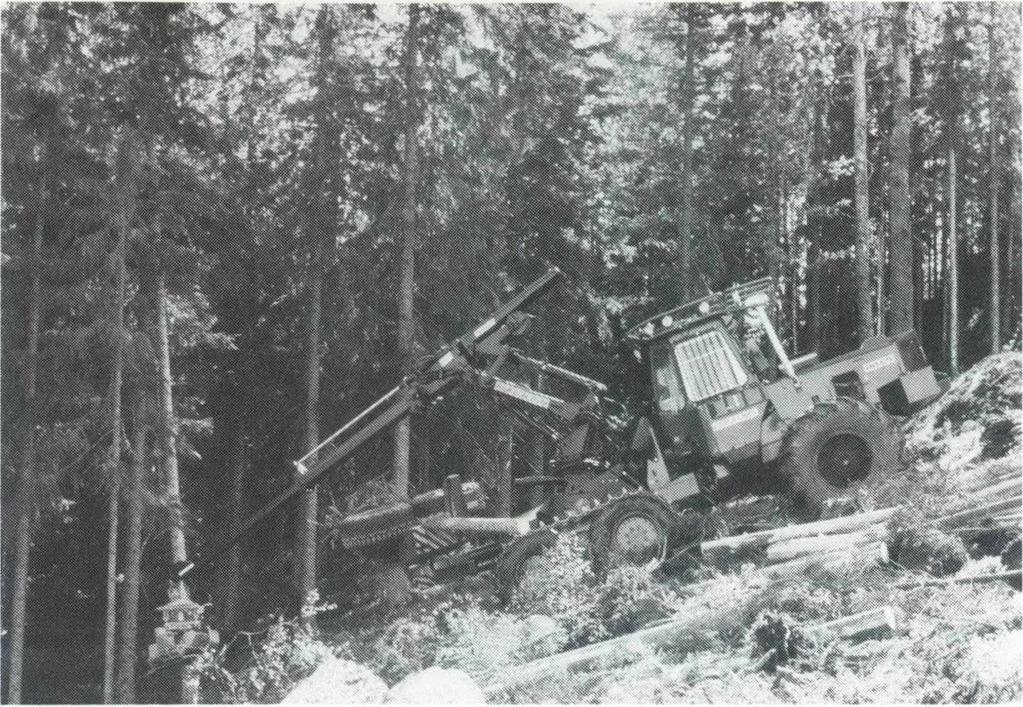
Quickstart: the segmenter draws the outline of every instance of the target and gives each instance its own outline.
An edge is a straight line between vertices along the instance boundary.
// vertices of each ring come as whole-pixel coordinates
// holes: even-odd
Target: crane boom
[[[256,526],[290,500],[317,483],[324,476],[353,454],[367,442],[399,421],[423,402],[434,401],[469,375],[484,373],[475,367],[476,347],[492,349],[509,333],[508,320],[556,285],[562,274],[558,268],[552,268],[501,306],[485,321],[443,347],[415,372],[406,377],[402,382],[328,437],[315,448],[295,462],[297,473],[292,483],[253,514],[224,541],[207,553],[207,558],[215,557],[241,540]],[[190,565],[178,572],[182,575],[191,569]]]

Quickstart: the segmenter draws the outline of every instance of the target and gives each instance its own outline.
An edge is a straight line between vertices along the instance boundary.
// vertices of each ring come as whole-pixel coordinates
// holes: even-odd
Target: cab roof
[[[627,338],[641,344],[678,332],[684,331],[710,319],[719,317],[743,309],[743,302],[752,295],[770,292],[771,277],[764,278],[732,286],[722,291],[711,293],[702,298],[691,301],[643,320],[628,331]]]

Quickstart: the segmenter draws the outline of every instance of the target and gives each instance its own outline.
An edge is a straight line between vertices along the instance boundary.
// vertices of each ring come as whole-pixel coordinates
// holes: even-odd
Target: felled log
[[[880,528],[871,527],[865,530],[847,533],[794,538],[771,543],[766,549],[766,561],[770,564],[787,561],[804,555],[813,554],[866,544],[879,539],[883,532]]]
[[[984,485],[974,487],[968,491],[969,495],[977,500],[984,499],[995,499],[1001,496],[1019,496],[1023,488],[1023,478],[1017,473],[1008,478]]]
[[[715,593],[715,603],[701,602],[699,591],[689,603],[696,605],[691,609],[684,608],[685,613],[630,634],[526,663],[487,689],[488,694],[497,694],[510,688],[556,675],[581,671],[597,665],[603,660],[613,658],[620,659],[652,649],[667,648],[684,651],[698,650],[717,634],[747,626],[774,591],[789,580],[821,571],[833,571],[851,565],[859,566],[888,560],[887,545],[879,540],[863,544],[796,559],[764,568],[759,584],[752,585],[745,591],[734,592],[724,601]],[[703,589],[721,580],[712,580],[695,585]]]
[[[804,627],[802,632],[811,636],[821,636],[833,633],[837,638],[854,640],[874,636],[891,636],[898,630],[898,624],[896,610],[890,606],[884,606],[822,623]]]
[[[1009,512],[1018,512],[1023,506],[1023,496],[1018,495],[1005,499],[973,506],[939,518],[936,522],[939,527],[946,529],[951,529],[978,522],[990,517],[1005,515]]]
[[[729,554],[758,547],[765,547],[773,543],[796,538],[845,533],[856,531],[885,522],[900,508],[893,507],[826,520],[794,525],[722,538],[701,543],[701,552],[706,559],[726,559]]]
[[[616,638],[593,644],[529,662],[505,673],[499,681],[486,688],[488,694],[494,695],[515,687],[558,675],[576,672],[599,665],[602,660],[612,658],[618,659],[625,658],[653,649],[670,647],[677,650],[690,651],[707,645],[713,637],[724,631],[735,630],[748,624],[760,609],[775,587],[775,582],[767,581],[748,586],[745,591],[738,591],[712,605],[700,602],[698,596],[689,603],[697,605],[668,621]]]
[[[802,556],[792,560],[764,567],[761,571],[767,576],[774,580],[809,578],[813,579],[817,573],[837,571],[849,566],[863,567],[889,562],[888,544],[882,541],[871,541],[864,544],[838,548],[830,551]]]
[[[1000,581],[1006,581],[1016,587],[1023,578],[1020,569],[997,573],[954,577],[945,579],[926,579],[905,581],[892,585],[895,589],[910,589],[971,584],[982,584]]]
[[[438,514],[421,519],[420,523],[423,527],[434,530],[440,530],[458,532],[472,536],[482,536],[503,535],[515,537],[523,535],[529,532],[530,526],[528,519],[518,518],[462,517],[453,517],[443,514]]]
[[[759,570],[767,578],[780,581],[795,580],[807,578],[813,579],[817,573],[835,571],[847,566],[856,566],[861,567],[886,563],[890,560],[887,543],[879,540],[869,540],[861,544],[840,547],[765,566]],[[681,589],[697,596],[705,589],[720,581],[720,579],[712,579],[686,585]]]

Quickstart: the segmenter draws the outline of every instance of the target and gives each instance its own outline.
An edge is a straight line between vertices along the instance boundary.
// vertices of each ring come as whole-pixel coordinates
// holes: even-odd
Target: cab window
[[[723,392],[736,389],[747,382],[748,376],[723,333],[717,330],[711,330],[680,342],[674,347],[685,390],[691,400],[698,402],[710,398]]]
[[[677,412],[682,410],[687,402],[674,363],[671,359],[670,350],[667,345],[656,345],[651,347],[650,354],[653,388],[654,386],[653,396],[660,410],[664,412]]]

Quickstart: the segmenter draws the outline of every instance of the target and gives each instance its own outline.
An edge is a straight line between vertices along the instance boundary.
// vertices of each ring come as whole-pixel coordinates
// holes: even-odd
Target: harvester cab
[[[870,339],[859,349],[821,364],[814,352],[790,358],[770,317],[771,280],[765,278],[720,291],[647,319],[628,332],[649,375],[649,421],[640,421],[632,447],[647,454],[647,486],[668,501],[687,503],[735,495],[739,490],[771,488],[778,475],[760,471],[774,465],[783,483],[810,513],[818,512],[830,497],[845,496],[881,480],[898,462],[899,435],[889,414],[907,414],[941,392],[914,332]]]

